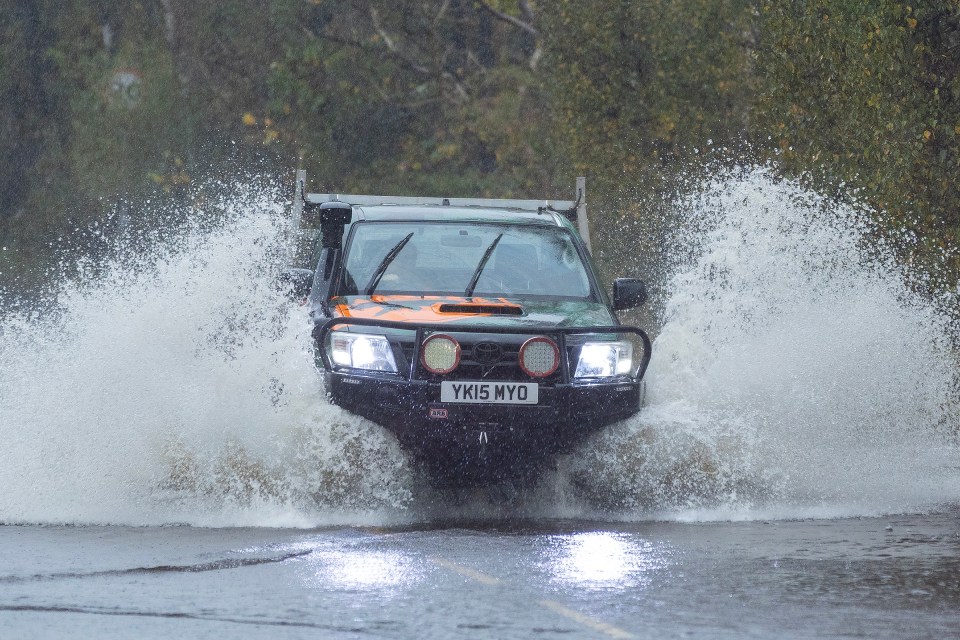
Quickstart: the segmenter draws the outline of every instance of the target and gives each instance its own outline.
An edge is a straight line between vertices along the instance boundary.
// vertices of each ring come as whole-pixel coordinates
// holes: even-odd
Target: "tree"
[[[544,3],[540,25],[545,41],[544,61],[556,116],[553,136],[573,173],[590,177],[591,222],[599,239],[601,268],[611,273],[655,265],[671,223],[668,202],[709,148],[733,147],[750,138],[750,110],[753,87],[751,47],[755,37],[751,2],[740,0],[642,0],[626,3],[585,3],[569,0]]]
[[[877,211],[890,231],[911,230],[920,242],[909,249],[912,259],[921,259],[931,268],[941,261],[942,250],[958,246],[960,227],[960,187],[956,180],[960,164],[960,64],[957,52],[960,42],[960,3],[954,1],[908,4],[896,2],[863,3],[850,0],[810,0],[800,3],[763,3],[761,18],[763,40],[757,58],[762,81],[757,111],[757,127],[768,132],[780,148],[779,161],[789,170],[808,174],[820,188],[855,189],[857,197]],[[952,259],[953,279],[960,270],[960,260],[955,252]]]
[[[513,17],[498,6],[466,0],[388,2],[384,0],[355,0],[348,2],[316,1],[300,20],[306,27],[306,37],[292,44],[285,57],[274,66],[273,83],[274,97],[269,114],[289,139],[297,142],[310,172],[332,188],[366,190],[374,187],[406,192],[459,193],[541,194],[552,185],[555,164],[542,136],[549,108],[536,74],[537,31],[528,21],[535,19],[527,2],[518,3],[520,17]]]

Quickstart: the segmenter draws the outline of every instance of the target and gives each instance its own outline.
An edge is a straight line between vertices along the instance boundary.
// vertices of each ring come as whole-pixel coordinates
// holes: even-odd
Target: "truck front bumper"
[[[644,386],[641,381],[625,380],[608,383],[540,385],[538,404],[461,404],[440,402],[440,383],[414,380],[393,380],[359,374],[326,371],[324,377],[330,400],[347,410],[383,426],[393,433],[403,448],[436,477],[447,483],[469,484],[497,477],[518,477],[538,472],[551,456],[568,451],[600,428],[636,413],[641,406]]]
[[[642,404],[644,388],[643,377],[651,355],[650,340],[640,328],[620,326],[590,327],[518,327],[498,328],[451,324],[411,326],[407,323],[355,318],[336,318],[317,325],[313,331],[318,360],[331,401],[390,430],[409,454],[426,469],[433,480],[440,484],[465,485],[486,483],[499,478],[515,480],[534,479],[553,454],[566,452],[602,427],[636,413]],[[538,383],[536,404],[500,404],[441,402],[441,384],[445,377],[425,375],[419,366],[419,347],[431,331],[451,334],[518,335],[549,335],[559,346],[561,363],[555,376]],[[339,325],[364,330],[406,331],[412,340],[413,353],[405,357],[395,338],[391,338],[400,373],[381,373],[334,365],[326,350],[326,337]],[[606,378],[574,379],[567,342],[573,336],[631,334],[641,341],[643,351],[639,365],[631,374]],[[456,377],[459,382],[482,382]]]

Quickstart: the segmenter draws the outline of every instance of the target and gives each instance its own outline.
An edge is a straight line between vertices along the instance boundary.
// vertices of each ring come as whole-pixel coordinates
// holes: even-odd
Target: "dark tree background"
[[[569,0],[219,0],[0,0],[0,271],[0,285],[29,288],[43,281],[59,244],[120,207],[148,226],[151,208],[138,205],[158,195],[189,205],[195,185],[208,178],[236,176],[243,167],[290,181],[298,162],[308,169],[314,189],[518,197],[565,196],[577,175],[587,175],[602,264],[634,260],[639,240],[617,241],[626,223],[652,245],[669,221],[662,216],[662,195],[678,188],[672,178],[695,171],[702,158],[729,157],[768,161],[839,197],[854,190],[893,234],[908,230],[920,239],[903,253],[935,274],[933,287],[955,284],[960,265],[955,253],[941,269],[941,255],[960,245],[960,0],[867,3],[856,0],[649,0],[584,2]]]

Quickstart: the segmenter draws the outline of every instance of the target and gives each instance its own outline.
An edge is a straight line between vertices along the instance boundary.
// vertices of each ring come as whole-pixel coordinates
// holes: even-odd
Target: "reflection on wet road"
[[[455,522],[386,529],[362,528],[311,530],[88,527],[0,527],[0,627],[12,637],[224,637],[449,638],[608,637],[960,637],[960,515],[954,510],[942,514],[856,519],[727,523]]]

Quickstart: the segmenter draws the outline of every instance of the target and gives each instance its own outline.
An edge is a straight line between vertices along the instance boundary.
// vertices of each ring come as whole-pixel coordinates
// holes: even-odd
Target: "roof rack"
[[[306,193],[306,171],[301,169],[296,173],[296,189],[293,206],[294,228],[299,229],[304,206],[317,205],[330,201],[342,202],[354,206],[397,205],[414,206],[425,205],[461,207],[481,207],[536,211],[550,211],[562,215],[575,224],[588,249],[592,252],[589,228],[586,211],[585,177],[578,177],[576,181],[576,200],[485,199],[481,198],[454,198],[411,196],[365,195],[358,194]]]

